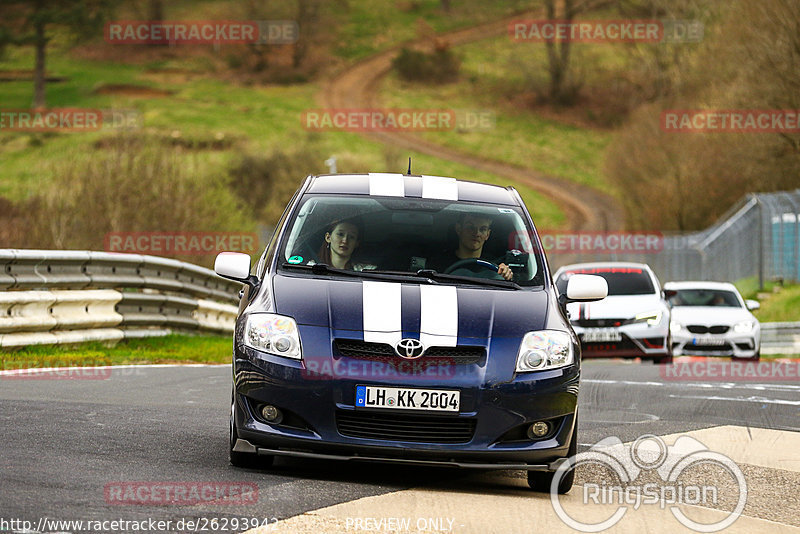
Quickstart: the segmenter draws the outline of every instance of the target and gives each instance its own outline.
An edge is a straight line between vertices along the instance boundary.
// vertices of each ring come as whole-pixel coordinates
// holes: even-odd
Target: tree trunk
[[[163,12],[163,4],[162,0],[150,0],[149,5],[149,13],[148,13],[150,21],[162,21],[164,17]]]
[[[546,41],[546,47],[549,67],[550,81],[550,85],[549,96],[552,101],[559,103],[565,101],[565,86],[569,65],[571,43],[568,39],[560,42],[550,41]],[[564,15],[563,20],[568,23],[572,21],[575,15],[575,10],[573,6],[573,0],[564,0]],[[556,0],[547,0],[545,3],[547,18],[551,21],[556,21]]]
[[[45,33],[45,23],[42,21],[37,21],[35,25],[35,44],[34,93],[33,108],[46,108],[45,89],[45,60],[47,40]]]

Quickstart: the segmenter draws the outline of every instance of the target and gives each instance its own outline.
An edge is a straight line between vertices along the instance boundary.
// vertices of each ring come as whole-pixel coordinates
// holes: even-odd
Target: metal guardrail
[[[795,355],[800,354],[800,322],[778,322],[774,323],[761,323],[761,352],[764,354],[778,354]]]
[[[174,330],[196,330],[231,334],[235,322],[240,284],[223,279],[210,270],[193,264],[153,256],[89,251],[62,251],[15,249],[0,249],[0,347],[19,347],[28,345],[78,343],[92,341],[116,341],[121,339],[165,335]]]
[[[237,311],[238,293],[242,285],[217,276],[212,270],[171,259],[144,255],[83,251],[67,251],[0,249],[0,346],[9,348],[42,344],[68,344],[95,341],[113,342],[123,339],[166,335],[175,330],[232,333]],[[800,322],[792,323],[762,323],[762,353],[767,354],[800,354]]]

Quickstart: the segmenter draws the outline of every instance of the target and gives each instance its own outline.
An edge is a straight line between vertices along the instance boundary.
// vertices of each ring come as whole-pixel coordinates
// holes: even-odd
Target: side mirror
[[[748,310],[752,311],[760,309],[760,304],[759,302],[755,300],[747,299],[745,302],[746,306]]]
[[[215,272],[220,276],[255,287],[257,284],[257,277],[250,275],[250,256],[246,254],[234,252],[221,252],[216,258],[214,268]]]
[[[663,297],[663,298],[668,300],[669,299],[677,295],[677,290],[670,289],[666,289],[662,291]]]
[[[576,274],[571,277],[568,281],[566,290],[566,294],[560,297],[561,304],[565,304],[571,302],[588,302],[601,300],[607,297],[608,293],[608,285],[606,280],[600,276]]]

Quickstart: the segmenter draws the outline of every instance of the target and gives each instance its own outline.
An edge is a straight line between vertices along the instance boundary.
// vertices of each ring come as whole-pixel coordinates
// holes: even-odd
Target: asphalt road
[[[248,517],[268,522],[355,499],[413,487],[437,487],[473,483],[488,475],[455,470],[281,459],[268,471],[242,470],[228,466],[226,449],[230,386],[230,366],[116,368],[106,380],[16,380],[0,376],[0,432],[3,437],[0,459],[0,529],[14,530],[1,522],[12,519],[31,521],[35,527],[41,518],[68,520],[153,519],[170,520]],[[579,440],[583,447],[613,435],[629,442],[646,433],[662,435],[722,425],[732,425],[800,431],[800,381],[692,381],[665,378],[658,365],[606,361],[584,362],[581,390]],[[130,481],[154,481],[189,482],[220,481],[255,484],[259,490],[257,504],[136,505],[108,503],[104,491],[107,485]]]

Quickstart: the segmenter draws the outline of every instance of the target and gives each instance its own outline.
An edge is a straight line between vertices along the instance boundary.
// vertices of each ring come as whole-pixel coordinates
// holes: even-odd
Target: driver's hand
[[[509,266],[503,263],[501,263],[497,272],[506,280],[510,281],[513,277],[513,273]]]

